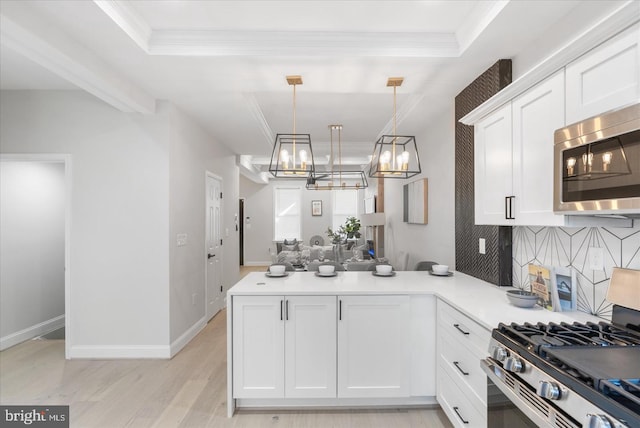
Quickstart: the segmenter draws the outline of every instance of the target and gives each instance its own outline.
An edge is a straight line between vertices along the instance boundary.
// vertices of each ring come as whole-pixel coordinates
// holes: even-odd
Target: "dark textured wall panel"
[[[474,221],[474,131],[473,127],[462,124],[458,120],[474,109],[506,86],[511,83],[511,60],[499,60],[455,97],[455,117],[456,121],[455,136],[455,170],[455,211],[456,219],[455,226],[456,270],[498,285],[512,285],[512,227],[484,226],[475,226]],[[479,238],[486,238],[486,254],[479,254],[478,247]]]

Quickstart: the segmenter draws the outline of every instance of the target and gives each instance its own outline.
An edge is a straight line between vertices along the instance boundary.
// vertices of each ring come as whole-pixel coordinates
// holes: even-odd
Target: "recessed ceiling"
[[[1,1],[1,89],[83,89],[124,111],[152,113],[156,100],[168,100],[196,120],[216,140],[227,145],[234,153],[253,156],[257,165],[270,155],[275,134],[292,132],[292,91],[284,76],[301,74],[305,83],[297,88],[297,131],[311,134],[315,155],[326,156],[330,150],[328,124],[343,123],[343,152],[350,162],[365,162],[378,135],[390,131],[393,89],[386,86],[387,78],[400,75],[406,79],[398,91],[398,127],[402,134],[422,134],[431,119],[449,107],[456,94],[497,59],[513,57],[543,35],[552,24],[583,3],[607,11],[622,2],[542,1],[103,1]]]

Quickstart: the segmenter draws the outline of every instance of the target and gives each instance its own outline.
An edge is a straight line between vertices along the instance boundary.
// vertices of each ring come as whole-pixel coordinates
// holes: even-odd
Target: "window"
[[[285,239],[301,239],[301,189],[298,187],[276,187],[274,190],[274,241],[282,241]]]
[[[358,217],[358,190],[344,189],[346,190],[340,190],[332,191],[333,195],[333,208],[332,229],[335,230],[345,223],[347,217]]]

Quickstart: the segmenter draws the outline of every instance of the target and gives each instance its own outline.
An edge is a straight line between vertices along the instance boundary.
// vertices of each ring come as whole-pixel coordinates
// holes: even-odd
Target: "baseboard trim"
[[[245,261],[243,265],[246,266],[268,266],[272,264],[272,261],[254,261],[248,262],[250,261]]]
[[[198,321],[170,345],[170,358],[172,358],[180,351],[207,325],[206,316]]]
[[[27,328],[0,338],[0,351],[4,350],[25,341],[45,334],[63,327],[65,327],[65,316],[64,314]]]
[[[170,359],[170,346],[148,345],[78,345],[70,347],[69,359]]]

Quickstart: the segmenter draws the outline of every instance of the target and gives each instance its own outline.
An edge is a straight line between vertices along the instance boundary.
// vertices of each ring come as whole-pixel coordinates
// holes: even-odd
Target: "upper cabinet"
[[[566,66],[566,113],[567,125],[602,113],[628,104],[640,102],[640,24],[636,24],[620,34],[616,36]]]
[[[564,225],[564,216],[553,214],[553,132],[564,124],[564,75],[562,71],[557,73],[486,117],[475,125],[475,224],[514,225]]]

